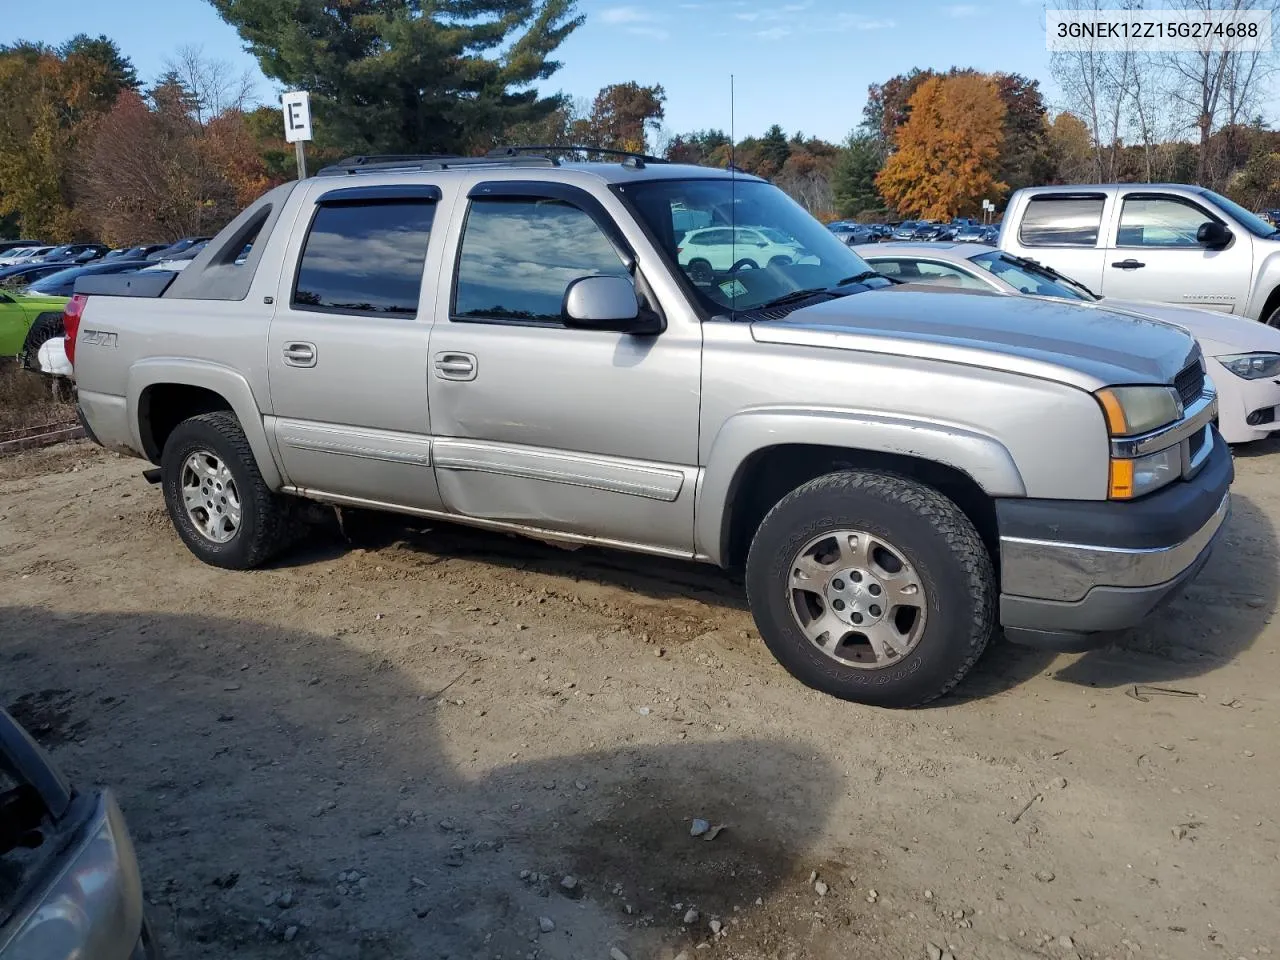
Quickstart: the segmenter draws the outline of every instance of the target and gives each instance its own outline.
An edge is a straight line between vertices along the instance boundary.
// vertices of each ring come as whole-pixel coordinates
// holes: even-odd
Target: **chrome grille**
[[[1198,361],[1182,370],[1175,378],[1174,386],[1185,408],[1195,402],[1201,395],[1204,389],[1205,375],[1202,364]]]

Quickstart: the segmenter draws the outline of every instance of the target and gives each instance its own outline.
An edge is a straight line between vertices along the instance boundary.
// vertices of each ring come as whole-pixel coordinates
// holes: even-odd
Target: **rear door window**
[[[389,315],[411,317],[417,315],[426,254],[435,207],[433,202],[406,199],[326,204],[319,207],[310,227],[300,262],[292,300],[295,309],[345,313]]]
[[[1034,197],[1027,204],[1019,230],[1019,242],[1025,246],[1068,246],[1095,247],[1099,234],[1106,197],[1100,194],[1083,196],[1046,194]]]

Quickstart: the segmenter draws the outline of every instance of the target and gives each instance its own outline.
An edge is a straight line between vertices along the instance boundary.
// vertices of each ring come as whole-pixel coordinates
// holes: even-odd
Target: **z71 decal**
[[[108,331],[96,330],[85,330],[80,337],[80,343],[85,345],[100,346],[115,348],[117,347],[117,333]]]

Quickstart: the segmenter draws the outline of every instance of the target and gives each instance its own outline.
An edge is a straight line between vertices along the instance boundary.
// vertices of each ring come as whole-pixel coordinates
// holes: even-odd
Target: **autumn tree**
[[[1083,183],[1092,181],[1095,171],[1095,156],[1092,139],[1088,125],[1073,113],[1064,111],[1056,116],[1048,128],[1048,144],[1057,178],[1066,183]]]
[[[643,153],[647,152],[649,135],[655,131],[665,115],[666,93],[661,85],[645,86],[630,82],[607,85],[599,91],[593,102],[588,116],[572,123],[570,129],[574,139],[581,144]]]
[[[726,166],[730,142],[728,135],[721,129],[707,129],[674,136],[668,143],[665,156],[672,162],[704,165],[721,167]]]
[[[791,154],[791,147],[784,131],[779,125],[773,124],[758,141],[758,158],[753,165],[755,169],[752,171],[763,177],[770,178],[775,176],[781,171]]]
[[[911,216],[942,218],[978,211],[980,200],[1003,192],[1008,186],[996,179],[1006,110],[995,84],[988,78],[975,74],[958,74],[944,78],[932,77],[922,83],[911,98],[909,120],[896,132],[895,147],[876,180],[882,195],[901,212]]]
[[[344,0],[338,3],[315,0],[210,0],[221,16],[238,31],[266,75],[287,86],[311,91],[317,140],[361,153],[431,152],[467,153],[497,144],[511,127],[545,118],[561,104],[560,96],[543,96],[537,88],[561,67],[552,55],[568,35],[583,22],[571,0],[436,0],[429,4],[406,0]]]

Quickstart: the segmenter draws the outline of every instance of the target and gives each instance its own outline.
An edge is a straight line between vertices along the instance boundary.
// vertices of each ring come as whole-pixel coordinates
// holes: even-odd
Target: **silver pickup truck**
[[[1060,647],[1088,645],[1101,632],[1133,626],[1204,564],[1227,513],[1232,459],[1212,424],[1216,400],[1194,340],[1179,328],[1054,302],[917,289],[885,280],[773,185],[740,173],[629,158],[617,163],[561,164],[542,156],[509,155],[470,159],[354,159],[268,193],[225,228],[183,272],[82,279],[65,315],[83,422],[101,445],[151,461],[178,534],[202,561],[239,570],[268,562],[296,537],[302,499],[427,516],[546,538],[745,568],[749,603],[766,645],[804,683],[848,699],[896,707],[923,704],[950,689],[972,667],[999,623],[1011,639]]]

